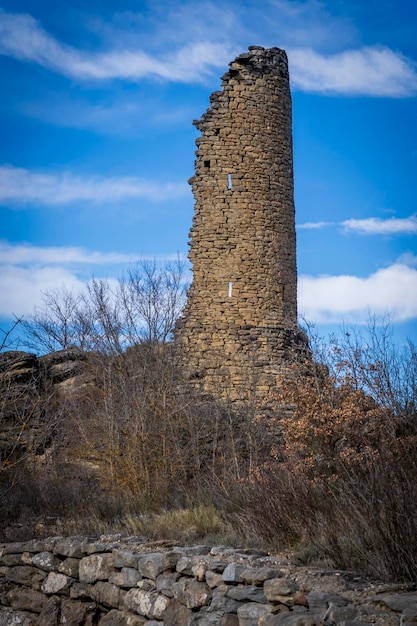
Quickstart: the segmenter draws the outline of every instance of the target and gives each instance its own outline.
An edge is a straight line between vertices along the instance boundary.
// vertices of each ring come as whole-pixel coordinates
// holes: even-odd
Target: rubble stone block
[[[102,554],[95,554],[82,558],[79,565],[79,576],[80,582],[87,583],[92,583],[101,580],[108,579],[114,571],[112,554],[106,553]]]

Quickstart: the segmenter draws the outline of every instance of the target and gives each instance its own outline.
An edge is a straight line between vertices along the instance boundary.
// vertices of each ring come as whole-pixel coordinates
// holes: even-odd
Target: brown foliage
[[[271,454],[246,483],[242,515],[245,524],[274,543],[302,543],[315,546],[322,556],[330,557],[336,566],[355,568],[385,578],[414,579],[417,573],[417,420],[415,399],[416,381],[416,353],[413,345],[399,352],[385,342],[376,346],[375,328],[371,328],[372,351],[368,344],[348,341],[342,347],[331,343],[329,367],[307,364],[304,370],[295,369],[276,396],[277,413],[275,417],[264,420],[264,428],[279,429],[282,436],[271,448]],[[284,416],[280,406],[291,409],[291,417]]]

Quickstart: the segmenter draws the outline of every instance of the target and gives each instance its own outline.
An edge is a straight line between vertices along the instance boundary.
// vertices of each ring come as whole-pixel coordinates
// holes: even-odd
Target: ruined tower
[[[233,399],[243,399],[250,385],[263,395],[271,388],[277,375],[286,364],[300,339],[297,326],[297,299],[295,218],[294,213],[291,97],[286,53],[278,48],[265,49],[256,45],[231,62],[229,71],[222,77],[222,90],[211,94],[209,108],[200,120],[193,122],[202,135],[197,140],[195,174],[190,180],[195,200],[195,212],[192,225],[189,258],[192,264],[193,278],[184,312],[177,325],[175,337],[180,347],[184,366],[192,380],[206,389],[223,393],[226,387]]]

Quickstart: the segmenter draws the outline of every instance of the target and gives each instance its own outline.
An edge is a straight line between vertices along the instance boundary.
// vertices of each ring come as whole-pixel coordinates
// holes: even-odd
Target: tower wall
[[[209,108],[200,120],[193,122],[202,135],[197,140],[195,174],[190,180],[195,200],[195,211],[192,224],[189,258],[192,264],[193,278],[184,312],[177,325],[175,337],[180,347],[184,365],[192,379],[199,380],[205,388],[219,391],[219,380],[226,380],[232,396],[239,398],[249,379],[264,393],[271,386],[273,378],[287,361],[297,341],[296,248],[293,182],[292,132],[292,111],[287,59],[285,52],[277,48],[266,49],[254,46],[230,63],[230,69],[222,78],[222,90],[211,94]]]

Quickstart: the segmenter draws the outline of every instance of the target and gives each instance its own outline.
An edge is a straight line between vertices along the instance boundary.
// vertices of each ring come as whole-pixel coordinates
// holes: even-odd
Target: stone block
[[[278,578],[282,576],[280,570],[272,568],[264,567],[259,568],[249,568],[243,571],[240,575],[241,580],[246,583],[254,585],[262,585],[266,581],[274,578]]]
[[[84,556],[83,547],[88,543],[88,539],[84,537],[71,537],[58,541],[55,545],[53,551],[55,555],[63,556],[64,557],[81,558]]]
[[[97,607],[95,602],[87,602],[77,601],[67,598],[63,598],[61,606],[61,619],[60,624],[65,624],[65,626],[83,626],[88,618],[94,618],[97,611]]]
[[[168,598],[157,592],[149,592],[139,589],[131,589],[126,594],[124,601],[125,607],[139,614],[150,619],[161,619],[170,602]]]
[[[40,552],[42,553],[35,554],[32,558],[32,565],[40,569],[48,572],[57,570],[61,562],[53,553],[49,552]]]
[[[136,587],[137,583],[142,579],[142,577],[138,570],[130,567],[123,567],[120,572],[115,572],[109,577],[109,582],[120,587],[125,588],[131,588]]]
[[[74,579],[70,577],[60,573],[54,572],[50,572],[45,579],[42,584],[41,588],[42,592],[49,595],[52,594],[69,594],[69,589],[74,582]]]
[[[172,586],[174,598],[189,609],[196,609],[208,605],[212,597],[212,591],[205,583],[196,581],[196,580],[183,578]]]
[[[218,587],[223,582],[222,579],[222,575],[221,573],[217,573],[210,570],[208,570],[205,575],[206,582],[209,587],[211,588]]]
[[[262,616],[264,616],[272,612],[272,608],[270,606],[261,604],[253,603],[248,603],[243,605],[238,609],[237,613],[239,621],[239,626],[257,626]]]
[[[168,597],[173,597],[173,593],[172,589],[174,584],[178,581],[180,574],[177,572],[171,572],[167,573],[163,573],[158,576],[156,580],[156,587],[159,592]]]
[[[30,566],[23,565],[21,566],[15,566],[8,569],[5,574],[5,579],[11,582],[22,585],[31,586],[42,581],[46,576],[45,572],[41,571],[34,567]]]
[[[175,600],[171,600],[163,615],[163,620],[164,626],[190,626],[193,624],[194,614],[191,610],[186,608],[186,607]]]
[[[80,560],[75,558],[68,557],[64,561],[60,562],[58,568],[58,572],[62,573],[66,575],[74,578],[78,578],[79,574],[79,568]]]
[[[10,567],[20,565],[22,564],[22,553],[17,553],[19,554],[5,554],[2,556],[0,556],[0,565]],[[30,564],[32,563],[27,563]]]
[[[114,571],[112,554],[106,553],[102,554],[95,554],[85,557],[80,560],[79,571],[79,581],[85,583],[92,583],[101,580],[108,579]]]
[[[234,563],[230,563],[223,572],[222,576],[222,580],[227,583],[236,583],[242,582],[241,574],[245,571],[246,567]]]
[[[137,568],[140,557],[141,556],[125,549],[117,548],[119,549],[113,549],[112,551],[114,567],[120,569],[126,567]]]
[[[122,593],[120,589],[115,585],[108,582],[102,581],[98,581],[96,584],[91,586],[91,595],[94,600],[99,603],[107,607],[114,608],[119,608],[121,604]]]
[[[152,580],[156,580],[157,576],[163,572],[170,569],[174,569],[181,556],[177,553],[148,553],[150,554],[141,555],[138,561],[138,569],[142,576]]]
[[[49,599],[44,594],[31,588],[22,587],[20,588],[16,588],[9,591],[6,596],[9,604],[14,610],[27,610],[36,613],[40,613]]]
[[[263,589],[254,585],[243,585],[239,584],[232,587],[228,590],[226,595],[231,598],[240,602],[248,602],[250,601],[260,603],[268,603]]]
[[[113,609],[108,613],[102,617],[98,623],[98,626],[126,626],[127,625],[125,614],[121,611]]]

